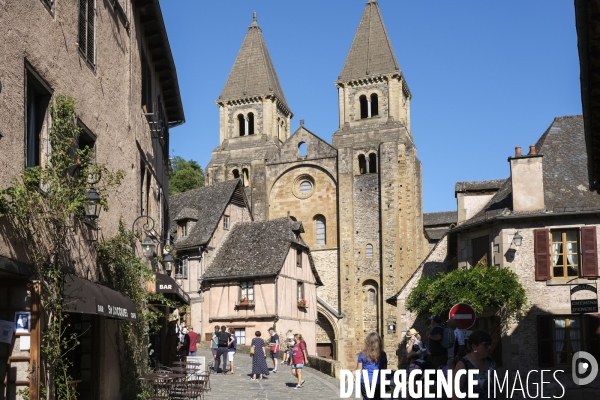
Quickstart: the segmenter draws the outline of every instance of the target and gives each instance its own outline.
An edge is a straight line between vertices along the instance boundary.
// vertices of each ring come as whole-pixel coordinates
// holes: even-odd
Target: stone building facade
[[[323,285],[317,289],[318,300],[317,353],[340,360],[345,367],[353,366],[367,332],[376,331],[383,335],[389,359],[393,360],[398,339],[396,311],[383,300],[397,291],[425,257],[428,245],[423,232],[421,190],[421,164],[417,157],[410,127],[410,101],[412,96],[397,61],[376,1],[368,1],[341,73],[335,83],[338,90],[339,128],[333,135],[331,145],[309,130],[302,121],[298,130],[291,135],[290,120],[293,116],[285,98],[255,16],[246,36],[217,104],[220,110],[220,145],[214,150],[206,171],[208,185],[239,178],[243,179],[253,218],[258,221],[289,216],[303,223],[306,240]]]
[[[600,315],[595,309],[573,308],[577,301],[598,299],[597,282],[600,277],[599,263],[600,198],[589,189],[585,143],[584,122],[582,116],[557,117],[526,156],[518,147],[515,155],[509,158],[511,176],[502,182],[487,202],[470,201],[471,207],[463,209],[471,218],[461,222],[442,238],[404,288],[388,302],[398,305],[398,315],[403,331],[414,326],[423,333],[427,319],[406,310],[405,302],[420,276],[447,271],[454,267],[472,268],[482,261],[500,268],[510,268],[517,276],[526,293],[528,306],[525,315],[499,330],[495,309],[485,310],[477,319],[474,329],[485,329],[493,335],[492,354],[502,372],[508,371],[512,381],[518,372],[521,377],[534,370],[548,370],[557,377],[544,385],[544,395],[572,399],[596,399],[600,388],[598,379],[582,387],[573,383],[571,369],[574,353],[583,350],[600,360]],[[489,186],[489,182],[464,182],[468,187]],[[527,383],[530,394],[535,392],[539,378]],[[480,195],[487,197],[485,189]]]
[[[97,162],[114,171],[120,169],[126,172],[123,183],[109,196],[110,211],[100,213],[98,221],[99,231],[93,231],[81,221],[71,241],[73,257],[78,259],[69,272],[79,280],[95,286],[101,279],[100,269],[96,264],[97,240],[109,239],[117,233],[120,219],[128,228],[139,215],[148,215],[156,221],[153,234],[160,240],[167,224],[168,162],[169,129],[185,122],[175,67],[158,0],[78,1],[0,1],[0,125],[0,187],[5,188],[27,167],[44,164],[51,149],[48,142],[51,123],[49,106],[59,94],[74,97],[77,122],[82,131],[77,143],[94,149]],[[32,332],[16,334],[10,344],[0,343],[0,399],[15,399],[17,390],[29,388],[29,399],[40,399],[41,361],[40,346],[43,315],[27,252],[11,232],[6,219],[1,218],[0,227],[0,320],[13,320],[16,311],[31,312]],[[91,326],[87,350],[77,347],[70,355],[91,368],[83,368],[77,388],[81,398],[118,399],[120,389],[119,344],[116,339],[121,321],[107,316],[71,313],[73,324]],[[30,340],[30,350],[20,350],[22,341],[28,335]],[[135,226],[141,232],[141,223]]]

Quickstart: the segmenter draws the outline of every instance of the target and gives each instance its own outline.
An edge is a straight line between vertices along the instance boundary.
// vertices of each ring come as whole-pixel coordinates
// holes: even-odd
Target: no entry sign
[[[458,303],[452,307],[449,313],[449,319],[455,320],[457,328],[463,330],[471,328],[475,322],[476,316],[474,309],[468,304],[464,303]]]

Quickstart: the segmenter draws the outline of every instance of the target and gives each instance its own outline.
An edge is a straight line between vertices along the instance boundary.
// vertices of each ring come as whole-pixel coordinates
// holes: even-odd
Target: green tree
[[[493,307],[499,310],[498,314],[506,325],[508,319],[516,318],[524,312],[527,300],[525,291],[518,279],[517,275],[509,268],[500,268],[493,266],[488,267],[480,265],[469,269],[457,269],[448,273],[439,273],[431,277],[425,276],[420,279],[417,285],[410,294],[407,300],[406,306],[409,310],[420,314],[447,315],[453,305],[461,302],[470,304],[477,313],[481,313],[485,307]]]
[[[188,161],[179,156],[177,156],[172,159],[172,173],[170,174],[169,185],[169,194],[172,195],[198,188],[204,186],[204,182],[205,178],[203,169],[196,161],[192,160]]]

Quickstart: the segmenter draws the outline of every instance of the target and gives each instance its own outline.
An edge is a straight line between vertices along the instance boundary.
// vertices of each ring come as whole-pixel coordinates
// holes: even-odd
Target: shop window
[[[321,215],[317,215],[315,218],[316,232],[316,244],[326,244],[326,221],[325,217]]]
[[[373,93],[370,97],[371,109],[371,116],[375,117],[378,116],[378,98],[377,94]]]
[[[255,131],[255,126],[254,115],[253,113],[249,113],[248,116],[248,135],[254,135]]]
[[[369,117],[368,103],[367,96],[363,95],[359,97],[360,109],[360,117],[361,119],[365,119]]]
[[[371,173],[377,173],[377,158],[376,154],[373,153],[369,154],[368,172]]]
[[[240,285],[240,299],[246,299],[251,302],[254,301],[254,284],[253,280],[248,282],[241,282]]]
[[[366,247],[365,255],[367,259],[373,258],[373,248],[372,244],[367,244]]]
[[[79,0],[79,41],[78,43],[80,52],[85,59],[92,65],[95,65],[95,0]]]
[[[43,143],[45,142],[44,135],[45,128],[44,123],[46,117],[48,105],[51,97],[51,91],[42,79],[31,69],[27,66],[26,83],[27,87],[26,100],[26,167],[30,167],[39,166],[41,163]]]
[[[235,335],[237,340],[237,344],[245,345],[246,343],[246,333],[244,328],[235,328]]]
[[[359,169],[359,173],[362,174],[366,174],[367,172],[367,165],[365,155],[362,154],[358,156]]]
[[[571,366],[573,354],[579,351],[585,351],[591,353],[596,359],[600,358],[600,314],[586,314],[584,315],[539,315],[537,319],[538,351],[538,361],[540,366],[551,366],[558,365]]]

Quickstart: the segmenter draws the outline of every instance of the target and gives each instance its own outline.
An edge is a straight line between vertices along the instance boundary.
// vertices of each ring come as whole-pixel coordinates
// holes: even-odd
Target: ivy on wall
[[[490,307],[498,309],[498,313],[505,325],[509,320],[519,317],[525,310],[527,300],[525,291],[518,279],[517,275],[509,268],[500,268],[493,266],[478,265],[474,268],[466,269],[457,269],[448,273],[439,273],[430,277],[426,276],[421,277],[417,285],[408,296],[406,308],[414,313],[437,315],[443,317],[447,315],[452,306],[458,303],[468,303],[473,307],[476,313],[481,313],[485,307]]]
[[[38,319],[42,328],[41,341],[41,394],[48,399],[72,400],[77,398],[76,386],[71,384],[69,353],[78,345],[78,335],[67,335],[66,316],[63,311],[63,279],[65,273],[74,272],[85,256],[94,255],[96,250],[93,244],[82,239],[82,232],[90,230],[85,221],[84,208],[90,177],[102,177],[95,186],[101,197],[100,203],[104,210],[108,211],[108,195],[112,189],[121,184],[125,175],[123,171],[110,171],[103,165],[94,163],[94,151],[88,147],[80,149],[77,144],[81,129],[77,126],[74,100],[70,97],[58,95],[50,105],[51,126],[49,130],[49,150],[40,166],[28,168],[12,181],[11,186],[0,190],[0,217],[4,217],[6,235],[14,246],[14,251],[34,267],[33,279],[39,282],[41,314]]]

